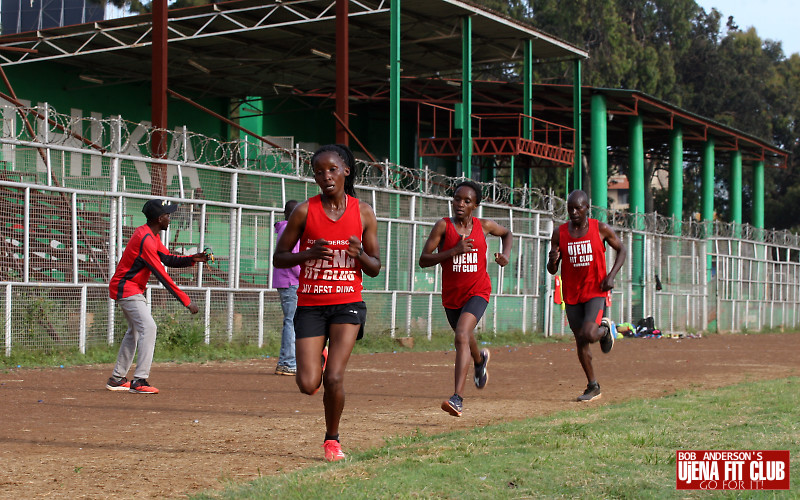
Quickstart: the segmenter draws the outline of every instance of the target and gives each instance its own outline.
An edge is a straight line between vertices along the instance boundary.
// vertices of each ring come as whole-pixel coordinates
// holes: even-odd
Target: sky
[[[697,4],[704,8],[708,12],[715,6],[722,14],[722,26],[724,35],[724,27],[728,17],[732,15],[740,29],[745,30],[749,27],[754,27],[761,39],[781,40],[784,54],[788,56],[794,53],[800,53],[800,0],[695,0]],[[123,13],[114,7],[107,7],[107,17],[120,17]]]
[[[721,24],[723,31],[723,35],[728,16],[733,16],[735,22],[742,31],[750,27],[754,27],[762,40],[770,39],[776,41],[781,41],[784,54],[788,56],[794,53],[800,53],[800,0],[694,0],[708,12],[714,7],[722,14]]]

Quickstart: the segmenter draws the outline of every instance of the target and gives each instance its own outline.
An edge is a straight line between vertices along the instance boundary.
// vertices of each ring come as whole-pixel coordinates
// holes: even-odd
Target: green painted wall
[[[69,115],[73,107],[83,110],[83,115],[88,117],[92,112],[99,113],[104,117],[120,115],[127,121],[151,121],[150,92],[150,81],[116,85],[99,85],[82,81],[78,77],[79,69],[52,62],[44,62],[4,67],[4,69],[19,99],[30,101],[34,104],[46,102],[62,114]],[[169,109],[168,120],[170,128],[180,127],[186,125],[192,131],[220,139],[228,139],[228,126],[207,114],[189,105],[171,98],[168,102]],[[197,99],[200,104],[224,116],[228,116],[229,100],[214,98],[212,99]],[[2,92],[8,93],[3,85]]]
[[[73,108],[81,109],[84,117],[98,112],[104,117],[120,115],[126,120],[134,122],[151,121],[150,81],[115,85],[99,85],[79,80],[79,69],[53,62],[4,67],[18,98],[36,104],[46,102],[62,114],[69,115]],[[330,99],[285,97],[277,98],[267,95],[264,99],[263,135],[272,136],[294,136],[295,142],[326,144],[335,141],[334,101]],[[379,162],[389,157],[389,102],[384,103],[351,103],[350,128]],[[204,112],[176,99],[169,99],[169,128],[186,126],[193,132],[222,140],[228,140],[239,137],[238,130],[233,134],[227,125]],[[401,159],[406,167],[416,166],[416,105],[403,103],[401,113],[400,137]],[[231,101],[223,98],[198,98],[198,103],[223,116],[230,116]],[[361,150],[352,139],[349,144],[356,151]],[[454,166],[446,172],[453,175]],[[447,160],[440,160],[446,164],[455,163]],[[189,99],[195,97],[184,92]]]
[[[293,98],[288,101],[264,98],[264,134],[270,136],[293,136],[296,143],[310,143],[327,144],[335,141],[334,101],[329,99],[309,98]],[[379,162],[388,159],[390,150],[389,119],[388,101],[377,104],[373,103],[365,104],[353,102],[350,105],[350,129],[374,156]],[[413,167],[415,163],[416,106],[408,106],[404,104],[402,108],[400,130],[401,159],[406,167]],[[351,138],[350,147],[355,151],[361,151],[357,142]]]

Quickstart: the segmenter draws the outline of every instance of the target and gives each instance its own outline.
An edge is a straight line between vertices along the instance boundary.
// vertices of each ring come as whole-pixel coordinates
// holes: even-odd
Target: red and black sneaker
[[[129,393],[146,394],[158,394],[160,390],[150,385],[146,379],[134,379],[130,384]]]
[[[108,380],[106,385],[106,389],[112,391],[129,391],[131,384],[129,380],[125,377],[118,379],[112,376]]]

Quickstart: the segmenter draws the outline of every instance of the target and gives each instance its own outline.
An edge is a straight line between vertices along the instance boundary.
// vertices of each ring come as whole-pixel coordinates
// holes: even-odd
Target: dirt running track
[[[311,397],[299,394],[292,378],[273,375],[275,359],[203,364],[154,364],[150,381],[163,392],[150,396],[111,392],[103,388],[111,366],[39,370],[19,369],[0,374],[0,498],[173,498],[208,489],[220,488],[226,480],[242,481],[322,463],[321,443],[324,431],[321,393]],[[469,385],[466,391],[464,417],[454,419],[438,407],[452,392],[454,352],[362,354],[352,358],[346,376],[347,400],[341,431],[344,451],[383,445],[383,438],[416,432],[434,433],[568,410],[580,411],[588,404],[573,402],[586,385],[571,343],[512,348],[493,346],[489,382],[482,392]],[[604,356],[595,348],[595,368],[604,391],[602,399],[587,405],[607,404],[634,398],[663,396],[685,387],[717,387],[747,380],[758,380],[800,375],[800,350],[796,349],[798,334],[768,335],[716,335],[698,339],[626,339],[618,341],[612,353]]]

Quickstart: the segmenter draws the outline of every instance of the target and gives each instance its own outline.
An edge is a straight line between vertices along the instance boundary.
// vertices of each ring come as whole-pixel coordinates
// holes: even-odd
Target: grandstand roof
[[[237,0],[169,11],[169,86],[199,96],[239,97],[267,94],[329,92],[335,83],[335,0]],[[403,77],[445,77],[461,75],[461,20],[465,15],[472,18],[474,73],[479,74],[482,67],[506,65],[523,61],[523,40],[532,39],[535,60],[544,61],[587,58],[587,52],[532,27],[461,0],[403,0],[401,11],[401,53]],[[1,51],[0,61],[4,66],[54,61],[78,67],[85,81],[103,84],[149,81],[151,70],[151,16],[147,14],[99,22],[50,29],[0,38],[0,45],[34,50],[38,53]],[[360,0],[349,3],[350,83],[354,93],[368,95],[383,87],[389,77],[390,4],[388,0]],[[26,35],[33,36],[33,41],[12,41]]]
[[[644,148],[650,154],[669,156],[669,144],[671,132],[676,125],[682,126],[685,160],[698,162],[702,156],[705,141],[713,137],[716,152],[740,150],[744,161],[764,161],[767,167],[787,168],[788,152],[764,139],[702,116],[637,90],[601,88],[585,86],[582,90],[582,109],[585,149],[592,139],[588,127],[593,93],[606,96],[608,144],[612,154],[625,155],[629,144],[627,116],[642,116],[644,130]],[[473,85],[473,109],[475,113],[509,111],[518,112],[522,109],[523,89],[520,82],[476,81]],[[573,109],[573,89],[572,85],[534,84],[532,93],[534,117],[556,123],[572,123]],[[407,79],[403,83],[404,100],[451,106],[461,99],[460,90],[444,81],[431,79]]]

